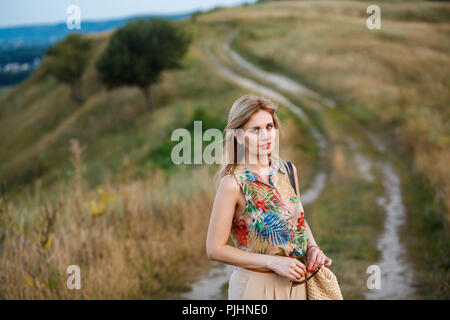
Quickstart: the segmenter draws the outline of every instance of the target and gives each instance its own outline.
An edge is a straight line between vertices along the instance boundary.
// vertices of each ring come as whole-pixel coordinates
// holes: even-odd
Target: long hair
[[[233,173],[238,163],[238,143],[235,136],[235,130],[241,128],[245,125],[252,115],[260,110],[264,110],[272,114],[275,129],[277,129],[281,136],[281,132],[280,122],[276,114],[278,107],[278,105],[272,101],[264,97],[258,96],[251,94],[247,94],[237,99],[233,104],[229,113],[227,125],[224,130],[225,132],[225,139],[224,158],[220,166],[215,175],[216,190],[221,180],[227,171],[231,168]]]

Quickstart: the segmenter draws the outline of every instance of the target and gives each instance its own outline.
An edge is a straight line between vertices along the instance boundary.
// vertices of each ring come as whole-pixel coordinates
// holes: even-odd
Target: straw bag
[[[305,280],[296,283],[293,285],[297,285],[305,282],[307,300],[343,300],[343,298],[337,279],[333,272],[328,268],[322,265],[316,270],[311,273],[307,273]],[[297,193],[293,172],[292,164],[287,160],[285,164],[287,170],[290,181],[297,195]]]
[[[344,300],[336,277],[332,271],[322,265],[315,271],[315,275],[307,280],[305,285],[306,287],[306,294],[307,300]]]

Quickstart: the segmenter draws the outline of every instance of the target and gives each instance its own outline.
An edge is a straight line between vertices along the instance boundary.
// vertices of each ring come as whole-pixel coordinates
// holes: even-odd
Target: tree
[[[47,65],[47,72],[55,77],[60,81],[70,85],[71,91],[71,97],[77,104],[81,104],[83,101],[83,97],[81,87],[81,78],[88,64],[89,58],[90,60],[94,40],[83,37],[80,33],[73,33],[68,36],[47,49],[45,57]]]
[[[142,91],[145,97],[147,107],[150,111],[154,111],[151,95],[150,85],[158,82],[162,71],[166,69],[173,69],[181,67],[181,59],[185,54],[191,41],[191,36],[175,26],[169,20],[162,18],[151,18],[146,20],[141,19],[130,22],[112,34],[107,48],[100,56],[96,63],[101,79],[105,84],[108,89],[124,85],[134,85],[139,87]]]

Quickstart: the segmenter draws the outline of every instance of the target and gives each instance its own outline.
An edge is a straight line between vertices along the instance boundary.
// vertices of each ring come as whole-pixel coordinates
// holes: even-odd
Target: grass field
[[[326,156],[327,185],[317,201],[305,207],[305,216],[319,245],[333,260],[332,270],[337,274],[345,299],[361,299],[365,290],[366,268],[379,260],[381,254],[375,245],[383,228],[384,214],[377,202],[382,193],[382,177],[374,170],[374,181],[368,182],[362,175],[348,139],[354,140],[370,163],[379,157],[362,131],[367,130],[379,135],[390,150],[386,158],[394,162],[401,175],[408,221],[402,230],[402,241],[408,245],[408,257],[416,267],[419,296],[429,299],[448,298],[450,242],[445,227],[449,217],[450,197],[448,104],[449,98],[448,39],[450,8],[446,3],[414,2],[382,2],[382,30],[368,30],[365,25],[367,3],[358,1],[269,1],[253,5],[215,10],[200,15],[195,21],[176,21],[195,36],[181,69],[165,72],[160,83],[152,88],[156,112],[150,115],[146,110],[143,96],[137,88],[127,86],[108,92],[99,81],[93,62],[106,46],[109,34],[94,35],[96,45],[90,66],[83,76],[85,103],[79,107],[69,101],[69,88],[45,76],[45,64],[26,82],[7,91],[0,90],[0,137],[0,163],[0,271],[0,297],[4,299],[86,299],[169,298],[186,291],[210,266],[205,250],[206,233],[215,193],[212,180],[215,167],[206,165],[176,166],[170,162],[171,147],[170,134],[176,128],[191,128],[194,120],[203,120],[204,126],[224,129],[231,104],[248,91],[220,77],[204,50],[205,43],[210,42],[214,53],[229,68],[252,79],[223,52],[222,45],[232,30],[241,30],[230,46],[244,57],[267,70],[281,73],[338,102],[336,109],[317,109],[312,100],[286,93],[287,97],[302,108],[327,139],[329,146]],[[282,156],[293,161],[298,168],[301,191],[308,188],[319,169],[319,152],[308,127],[281,105],[279,113],[283,125]],[[66,288],[67,267],[73,264],[80,266],[82,273],[82,290],[73,292]]]

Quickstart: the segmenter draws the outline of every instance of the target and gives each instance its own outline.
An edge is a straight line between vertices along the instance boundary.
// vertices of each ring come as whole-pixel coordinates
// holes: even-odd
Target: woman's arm
[[[306,219],[304,220],[308,237],[308,246],[312,245],[317,246],[318,246],[317,243],[316,243],[311,230],[306,220]]]
[[[226,244],[230,233],[232,222],[235,211],[236,205],[240,195],[240,187],[231,175],[222,178],[217,191],[210,220],[206,242],[206,248],[208,259],[243,267],[254,268],[271,269],[271,264],[273,256],[269,255],[250,252],[245,251]]]

